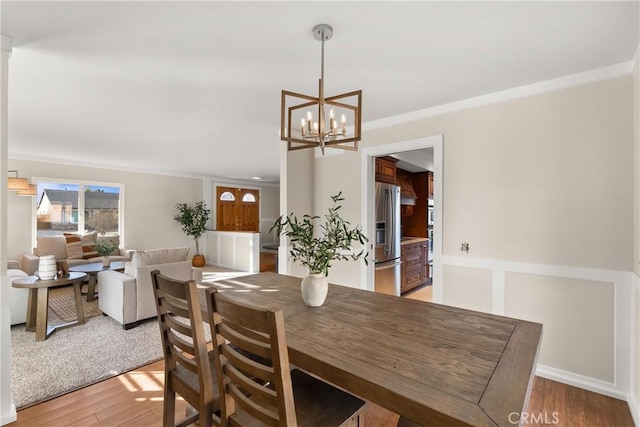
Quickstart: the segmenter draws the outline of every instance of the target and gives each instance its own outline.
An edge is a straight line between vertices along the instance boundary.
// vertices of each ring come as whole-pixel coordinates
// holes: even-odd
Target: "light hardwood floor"
[[[154,363],[57,398],[19,411],[17,422],[8,425],[12,427],[101,426],[162,426],[163,361]],[[630,427],[634,425],[626,402],[548,380],[536,377],[530,403],[527,421],[523,425],[532,426],[547,425],[597,427]],[[364,413],[365,425],[369,427],[395,427],[399,416],[369,402]],[[186,404],[180,399],[177,404],[177,414],[184,414]]]
[[[163,380],[163,360],[143,367],[18,412],[18,420],[10,427],[101,426],[162,426]],[[547,425],[593,427],[633,427],[634,423],[626,402],[542,378],[535,377],[528,413],[523,415],[523,426]],[[395,427],[399,416],[373,403],[367,403],[364,415],[365,425],[369,427]],[[407,297],[431,301],[431,285],[411,293]],[[184,414],[186,404],[179,398],[176,411],[180,415]],[[513,417],[517,424],[517,414]]]

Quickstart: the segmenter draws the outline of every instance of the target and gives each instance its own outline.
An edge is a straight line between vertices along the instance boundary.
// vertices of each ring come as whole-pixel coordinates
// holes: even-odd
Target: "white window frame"
[[[121,183],[95,181],[71,179],[50,178],[42,177],[33,177],[31,182],[37,186],[40,183],[51,183],[77,185],[79,194],[78,205],[78,232],[82,232],[85,230],[84,217],[84,198],[79,195],[85,193],[85,188],[94,186],[115,187],[119,189],[118,220],[118,230],[121,246],[125,247],[124,213],[125,185]],[[36,199],[32,209],[32,246],[36,248],[37,242],[37,205],[39,201],[36,195]]]

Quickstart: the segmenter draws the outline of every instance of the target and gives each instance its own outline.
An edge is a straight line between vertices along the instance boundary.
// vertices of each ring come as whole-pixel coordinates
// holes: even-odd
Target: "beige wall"
[[[289,152],[284,151],[281,157],[281,161],[286,163],[283,174],[281,171],[281,183],[286,181],[287,185],[282,186],[280,213],[286,215],[293,213],[299,216],[308,213],[314,213],[314,171],[313,150],[306,149]],[[305,268],[297,264],[292,262],[289,258],[288,250],[281,244],[279,251],[279,272],[284,272],[293,276],[302,277],[306,276],[307,272]],[[286,242],[286,239],[281,239],[281,242]]]
[[[506,316],[543,323],[543,339],[538,361],[544,365],[609,382],[614,382],[615,357],[614,352],[614,297],[614,285],[610,283],[517,273],[506,273]]]
[[[124,185],[124,232],[123,239],[125,247],[133,249],[147,249],[183,246],[195,250],[193,241],[182,233],[180,226],[172,219],[176,212],[175,205],[179,202],[192,203],[202,199],[202,179],[186,178],[76,166],[21,160],[9,160],[10,168],[19,170],[20,176],[27,177],[62,179],[116,183]],[[21,197],[11,194],[9,198],[8,217],[9,230],[8,237],[8,257],[18,259],[24,253],[32,251],[32,224],[36,201],[34,197]]]
[[[279,187],[269,186],[262,186],[260,189],[260,240],[261,244],[276,242],[276,237],[274,233],[268,232],[279,215],[280,205],[280,191]]]
[[[444,135],[443,251],[445,255],[459,255],[460,242],[470,242],[472,257],[525,262],[633,271],[633,153],[632,80],[629,76],[428,118],[409,123],[365,132],[362,146],[376,145],[440,134]],[[360,221],[359,187],[362,174],[359,153],[346,153],[317,159],[314,164],[314,202],[324,201],[336,189],[345,188],[352,195],[343,213],[352,220]],[[300,175],[291,175],[288,184],[296,183]],[[359,274],[357,265],[353,264],[351,277]]]
[[[443,303],[477,311],[488,312],[492,312],[492,270],[465,267],[449,266],[444,266],[443,271],[443,280],[446,285],[443,291]]]
[[[634,302],[636,316],[632,321],[635,326],[635,338],[636,346],[634,350],[635,358],[632,362],[634,367],[634,389],[636,410],[640,411],[640,290],[638,287],[639,280],[637,276],[640,275],[640,69],[639,62],[636,61],[633,75],[634,121],[634,163],[635,161],[634,173],[634,271],[636,275],[635,288],[636,297]]]
[[[631,363],[624,342],[629,342],[629,310],[616,308],[628,294],[628,277],[619,272],[634,272],[634,119],[634,78],[630,75],[440,115],[364,131],[361,147],[369,147],[443,134],[443,298],[445,303],[500,314],[507,313],[546,322],[540,362],[561,379],[570,377],[578,385],[591,381],[596,389],[606,383],[602,391],[622,397],[631,371]],[[345,189],[348,199],[342,214],[354,223],[361,222],[360,185],[364,175],[360,165],[361,153],[346,152],[314,160],[312,173],[315,214],[322,212],[329,197],[336,189]],[[331,270],[330,281],[363,287],[360,265],[352,263]],[[596,330],[595,342],[582,327],[593,323]],[[590,280],[591,270],[616,279]],[[286,179],[288,186],[305,175],[300,170]],[[460,242],[470,242],[470,253],[460,254]],[[568,275],[562,280],[552,274],[556,267]],[[579,320],[568,325],[566,315]],[[613,286],[619,276],[624,281]]]

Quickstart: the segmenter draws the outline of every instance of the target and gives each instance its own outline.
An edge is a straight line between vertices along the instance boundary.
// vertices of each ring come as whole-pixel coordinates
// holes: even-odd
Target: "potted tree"
[[[203,267],[206,262],[204,255],[200,253],[199,246],[199,239],[206,230],[206,224],[209,218],[210,210],[206,208],[206,201],[199,201],[192,205],[184,203],[178,203],[176,207],[179,213],[174,216],[174,220],[178,222],[182,227],[182,231],[188,236],[193,238],[195,243],[195,252],[192,261],[192,265],[196,267]]]
[[[350,223],[342,218],[339,213],[341,206],[339,202],[343,201],[342,192],[331,196],[333,205],[324,216],[325,220],[324,224],[318,224],[319,216],[304,215],[301,220],[292,213],[287,216],[281,216],[275,222],[270,231],[276,230],[277,234],[288,237],[291,245],[290,255],[292,259],[308,269],[308,275],[301,281],[301,292],[306,305],[316,307],[324,303],[328,290],[327,276],[332,262],[338,260],[357,260],[361,258],[367,263],[367,255],[363,249],[358,252],[354,250],[353,246],[356,242],[363,246],[368,240],[362,232],[360,226],[351,227]]]

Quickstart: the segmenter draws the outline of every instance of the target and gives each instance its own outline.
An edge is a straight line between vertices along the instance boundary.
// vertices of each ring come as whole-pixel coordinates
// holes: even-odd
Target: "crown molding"
[[[394,116],[384,118],[363,123],[362,130],[367,131],[378,129],[468,109],[536,95],[605,80],[612,79],[632,74],[638,61],[638,49],[633,60],[597,69],[523,86],[479,96]]]
[[[9,37],[3,34],[0,34],[1,38],[1,48],[2,50],[10,53],[12,50],[13,42],[12,38]]]
[[[9,160],[16,160],[58,164],[71,166],[92,168],[124,172],[138,173],[172,177],[214,181],[223,181],[229,183],[263,187],[279,187],[279,183],[235,179],[211,175],[204,175],[190,174],[167,171],[163,171],[122,166],[110,164],[94,163],[83,161],[78,161],[49,157],[35,156],[20,154],[9,155]]]

